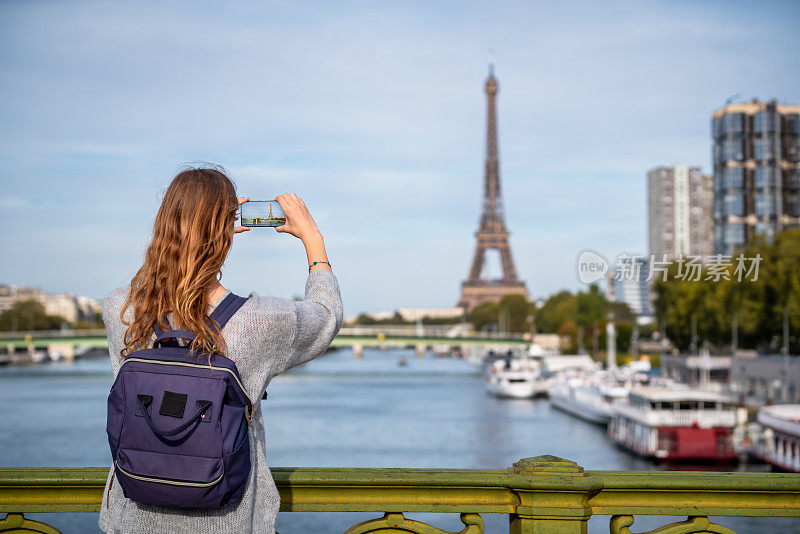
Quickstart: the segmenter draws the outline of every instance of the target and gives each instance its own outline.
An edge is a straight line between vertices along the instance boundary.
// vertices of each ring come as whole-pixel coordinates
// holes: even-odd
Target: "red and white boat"
[[[669,387],[640,387],[632,389],[627,400],[616,404],[614,416],[609,424],[608,433],[619,444],[645,457],[668,460],[687,460],[730,461],[738,457],[733,445],[732,432],[737,422],[736,407],[731,399],[721,394],[677,385]]]
[[[761,437],[751,449],[752,454],[769,463],[785,471],[800,472],[800,404],[787,404],[783,405],[773,405],[760,407],[756,419],[763,429]]]

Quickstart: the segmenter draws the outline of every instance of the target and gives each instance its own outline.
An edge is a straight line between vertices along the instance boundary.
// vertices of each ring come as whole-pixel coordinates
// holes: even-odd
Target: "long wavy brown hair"
[[[119,316],[128,327],[123,338],[125,345],[119,355],[124,358],[135,350],[146,348],[154,333],[153,328],[156,323],[164,331],[169,329],[166,322],[166,313],[173,312],[172,329],[189,330],[197,335],[189,347],[198,354],[208,354],[209,360],[212,353],[226,354],[227,349],[216,322],[213,329],[206,321],[209,302],[208,292],[220,272],[231,246],[238,204],[235,186],[221,166],[205,166],[198,168],[187,168],[176,175],[166,190],[154,223],[152,239],[147,249],[143,264],[131,281],[129,291]],[[133,306],[135,319],[129,324],[122,318],[129,305]]]

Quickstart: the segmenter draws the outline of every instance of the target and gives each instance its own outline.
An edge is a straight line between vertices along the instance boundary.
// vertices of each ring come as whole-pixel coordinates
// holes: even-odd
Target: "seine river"
[[[483,380],[465,360],[414,357],[413,350],[365,350],[363,359],[356,360],[348,349],[329,353],[274,380],[269,387],[269,399],[263,402],[267,440],[267,459],[270,466],[466,468],[506,468],[522,457],[550,454],[576,461],[587,469],[630,470],[654,470],[660,467],[617,448],[600,428],[550,408],[547,400],[498,400],[485,394]],[[0,368],[0,466],[110,466],[111,460],[105,432],[106,400],[113,379],[107,357],[93,357],[74,362]],[[276,524],[279,534],[340,533],[353,524],[381,514],[341,513],[280,513]],[[800,532],[800,519],[716,518],[717,522],[741,533]],[[96,513],[26,515],[49,523],[67,533],[99,532]],[[457,514],[410,514],[406,515],[449,530],[461,530]],[[507,533],[507,515],[483,514],[487,533]],[[638,517],[634,531],[650,529],[671,522],[671,518]],[[608,533],[608,515],[591,519],[589,532]],[[728,469],[768,470],[762,464]],[[400,357],[407,359],[408,366],[397,365]]]

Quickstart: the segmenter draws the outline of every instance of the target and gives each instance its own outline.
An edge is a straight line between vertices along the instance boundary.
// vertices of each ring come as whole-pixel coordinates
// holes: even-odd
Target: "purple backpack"
[[[237,503],[241,496],[250,470],[250,450],[248,427],[253,408],[234,362],[220,354],[212,354],[209,367],[208,355],[200,355],[177,343],[177,338],[193,340],[197,335],[184,330],[170,330],[163,332],[155,325],[157,337],[152,348],[134,351],[123,359],[108,398],[107,431],[116,475],[126,497],[141,503],[175,507],[206,509]],[[231,293],[223,300],[206,320],[215,329],[212,319],[218,323],[220,332],[231,316],[248,300]]]

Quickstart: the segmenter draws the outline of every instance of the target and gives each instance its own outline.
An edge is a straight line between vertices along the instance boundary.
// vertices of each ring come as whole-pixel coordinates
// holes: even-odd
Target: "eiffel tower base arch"
[[[470,313],[475,307],[486,302],[499,302],[505,295],[522,295],[528,300],[529,296],[524,282],[512,283],[505,283],[501,282],[493,283],[489,281],[476,283],[466,281],[461,283],[461,295],[459,300],[457,306],[464,308],[466,313]]]

